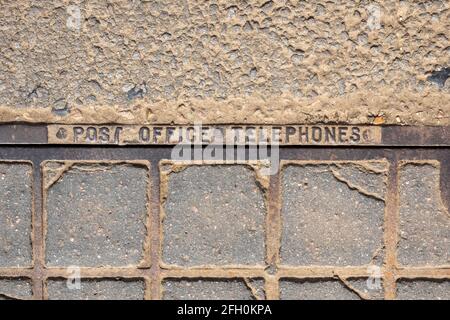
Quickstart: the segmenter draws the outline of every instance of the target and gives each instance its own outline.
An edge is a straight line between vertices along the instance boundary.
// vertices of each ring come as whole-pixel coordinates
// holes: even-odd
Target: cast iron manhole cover
[[[0,255],[0,277],[22,283],[21,290],[1,294],[10,298],[80,298],[80,293],[68,289],[67,281],[79,275],[86,281],[83,297],[88,297],[96,290],[106,290],[111,297],[160,298],[205,298],[205,294],[228,292],[237,298],[296,298],[307,286],[320,295],[328,291],[335,295],[393,299],[414,281],[433,286],[436,280],[450,278],[449,260],[450,146],[450,127],[367,126],[321,125],[316,126],[218,125],[188,126],[166,125],[0,125],[0,178],[3,182],[0,197],[5,217],[0,229],[6,236]],[[32,286],[32,297],[27,290],[26,285]],[[371,280],[374,288],[366,289]]]

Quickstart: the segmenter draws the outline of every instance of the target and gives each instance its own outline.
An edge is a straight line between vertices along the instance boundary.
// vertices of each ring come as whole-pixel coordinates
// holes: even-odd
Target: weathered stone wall
[[[0,118],[2,122],[18,120],[71,122],[186,123],[197,121],[213,123],[302,123],[329,122],[448,125],[450,121],[450,86],[446,80],[450,73],[450,42],[447,35],[450,25],[449,2],[444,0],[426,1],[269,1],[122,1],[2,0],[0,14]]]

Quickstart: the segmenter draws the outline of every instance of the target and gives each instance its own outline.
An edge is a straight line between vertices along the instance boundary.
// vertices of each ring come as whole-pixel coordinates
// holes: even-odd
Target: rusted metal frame
[[[435,267],[396,267],[395,278],[396,280],[401,279],[425,279],[423,278],[432,279],[450,279],[450,267],[437,268]]]
[[[350,150],[337,148],[281,148],[281,159],[328,160],[357,160],[386,158],[391,162],[388,188],[390,196],[386,199],[385,240],[387,251],[385,274],[385,290],[386,298],[391,299],[395,297],[395,281],[399,278],[450,278],[450,270],[445,268],[397,268],[395,256],[398,215],[397,165],[398,159],[438,159],[441,163],[441,188],[448,193],[449,159],[449,148],[440,149],[418,148],[414,150],[406,149],[357,148]],[[299,278],[332,278],[336,273],[351,277],[362,277],[367,276],[361,267],[297,267],[291,268],[279,267],[272,262],[278,261],[279,243],[275,242],[267,246],[267,262],[268,266],[265,270],[256,268],[240,269],[215,268],[209,269],[177,270],[163,269],[159,267],[159,231],[161,227],[158,223],[152,223],[152,265],[150,269],[121,268],[82,268],[82,275],[87,278],[105,278],[112,277],[137,278],[146,279],[147,285],[151,282],[151,299],[160,299],[160,287],[162,279],[170,277],[189,277],[193,278],[208,277],[218,278],[235,277],[265,278],[267,299],[279,298],[278,282],[280,278],[292,277]],[[42,217],[41,179],[40,163],[48,159],[60,159],[99,160],[104,158],[122,160],[142,159],[150,161],[155,169],[161,159],[167,159],[170,153],[164,147],[152,153],[152,148],[117,149],[102,148],[101,152],[96,152],[96,148],[71,148],[62,152],[56,148],[43,148],[39,151],[32,148],[18,149],[2,157],[19,160],[32,158],[34,170],[34,180],[33,189],[35,194],[33,219],[33,236],[34,268],[0,268],[0,277],[30,277],[33,281],[34,298],[45,298],[44,280],[53,277],[64,277],[65,268],[44,268],[43,253],[42,221],[36,224]],[[280,239],[280,223],[281,219],[279,185],[279,174],[270,178],[267,236]],[[159,221],[159,182],[159,172],[153,168],[151,177],[152,193],[152,221]]]
[[[371,126],[376,129],[381,129],[382,133],[382,138],[380,143],[376,143],[371,146],[375,147],[401,147],[407,146],[411,147],[426,146],[441,147],[450,146],[450,126],[400,126],[393,125],[389,126]],[[48,141],[47,124],[8,123],[0,124],[0,144],[17,145],[48,145]],[[363,145],[352,145],[345,144],[340,146],[342,148],[367,147]],[[291,126],[297,126],[301,124],[295,124],[277,125],[275,124],[271,127],[276,127],[285,128]],[[102,126],[119,126],[115,124],[106,123],[101,125],[90,125],[95,127]],[[325,147],[325,144],[315,144],[319,146]],[[305,147],[306,145],[299,144],[298,147]],[[217,126],[223,126],[228,124],[217,124]],[[258,124],[253,124],[252,127],[258,127]],[[327,124],[331,126],[338,124]],[[331,144],[327,146],[334,147]],[[237,127],[241,126],[236,124]],[[164,124],[159,125],[164,126]],[[171,126],[171,124],[166,125]]]
[[[47,160],[51,159],[66,160],[72,160],[77,162],[90,161],[88,159],[95,161],[116,158],[117,160],[132,161],[137,158],[142,159],[138,154],[138,150],[131,155],[126,152],[127,156],[121,156],[115,157],[109,154],[112,149],[104,150],[108,155],[103,157],[102,154],[92,148],[86,149],[82,151],[76,148],[71,148],[72,154],[66,150],[46,147],[21,147],[9,147],[5,149],[0,148],[0,154],[2,159],[17,159],[12,162],[18,162],[22,159],[30,159],[33,165],[33,213],[32,218],[33,230],[32,234],[33,264],[33,268],[0,268],[0,277],[23,278],[31,279],[33,286],[33,299],[47,299],[46,288],[46,280],[52,278],[67,278],[68,274],[66,268],[51,268],[45,267],[44,247],[43,214],[43,201],[41,164]],[[106,267],[98,268],[81,268],[81,274],[83,278],[109,278],[113,277],[128,278],[138,278],[143,279],[146,283],[145,299],[151,299],[152,284],[154,287],[157,282],[152,283],[150,279],[156,279],[154,270],[158,271],[157,262],[150,268],[110,268]],[[158,186],[158,182],[153,180],[158,179],[158,172],[151,171],[151,178],[149,182],[153,186]],[[159,188],[153,187],[154,193],[150,194],[158,197]],[[157,205],[150,211],[155,214],[158,214]],[[158,203],[155,199],[149,199],[150,205]],[[155,224],[154,229],[160,227]],[[156,159],[153,165],[159,161]]]
[[[450,268],[437,266],[429,267],[399,267],[397,261],[398,223],[399,223],[398,178],[399,163],[402,159],[409,160],[415,160],[422,159],[426,160],[433,159],[440,161],[441,165],[441,183],[440,187],[444,199],[444,203],[447,207],[450,200],[450,192],[449,188],[450,182],[450,153],[448,148],[434,149],[428,148],[406,149],[392,149],[371,148],[369,154],[354,157],[360,152],[351,153],[351,151],[343,150],[338,150],[332,154],[333,161],[346,160],[351,161],[364,159],[369,160],[385,158],[390,162],[388,177],[384,226],[385,226],[384,239],[386,250],[385,264],[383,269],[383,273],[385,292],[385,299],[395,299],[396,295],[396,283],[398,279],[405,278],[421,278],[450,279]],[[314,270],[314,268],[306,267],[302,270],[295,268],[290,269],[287,276],[291,276],[291,272],[296,273],[295,278],[313,277],[328,278],[340,272],[346,274],[350,277],[363,277],[365,273],[363,269],[358,275],[357,269],[353,268],[344,268],[344,270],[339,270],[334,267],[330,267],[326,276],[326,270]],[[288,157],[292,159],[302,158],[306,161],[323,160],[327,160],[331,157],[324,156],[322,150],[314,149],[319,152],[309,153],[292,157],[291,153],[298,150],[287,150]],[[285,277],[284,270],[279,270],[280,277]]]

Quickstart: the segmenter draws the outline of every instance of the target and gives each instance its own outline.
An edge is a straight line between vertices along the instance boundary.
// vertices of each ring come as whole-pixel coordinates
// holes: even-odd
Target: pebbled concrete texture
[[[286,163],[282,173],[281,191],[282,201],[282,234],[280,255],[282,264],[296,266],[318,265],[327,266],[352,266],[378,263],[383,250],[384,195],[386,190],[387,163],[383,161],[366,161],[368,162],[324,163]]]
[[[0,300],[5,300],[28,299],[32,299],[32,287],[31,280],[22,278],[0,278]]]
[[[32,167],[30,163],[10,162],[0,162],[0,263],[0,267],[29,267],[32,263],[32,247],[31,242],[33,194],[32,193]]]
[[[450,300],[450,281],[446,280],[434,279],[402,279],[397,282],[397,299],[402,300]]]
[[[344,281],[337,279],[307,279],[303,280],[299,279],[284,279],[280,281],[280,299],[285,300],[349,300],[372,299],[383,299],[383,291],[381,285],[375,287],[367,285],[367,279],[348,279]]]
[[[450,264],[450,214],[442,201],[440,189],[440,167],[438,162],[428,161],[423,162],[403,162],[400,168],[399,181],[400,223],[398,253],[398,260],[401,265],[416,266],[427,266],[446,265]]]
[[[249,300],[264,299],[264,281],[257,279],[165,279],[162,284],[162,288],[163,292],[162,296],[164,300]]]
[[[68,288],[66,279],[51,279],[46,282],[46,287],[49,300],[143,300],[145,293],[145,284],[144,280],[134,279],[81,279],[81,289]]]
[[[250,167],[238,165],[223,165],[217,166],[209,165],[189,166],[178,172],[170,172],[167,177],[167,196],[163,203],[162,259],[164,263],[182,266],[222,265],[263,265],[265,261],[265,222],[266,210],[265,197],[255,178],[255,174]]]
[[[400,1],[388,0],[377,3],[369,1],[319,1],[285,0],[217,1],[208,2],[164,0],[152,1],[122,1],[106,2],[99,0],[71,2],[60,0],[3,0],[0,12],[0,121],[109,122],[189,123],[193,121],[235,123],[301,123],[329,122],[446,125],[450,124],[449,38],[450,16],[449,1]]]
[[[44,163],[44,182],[47,190],[45,206],[46,218],[46,262],[48,266],[69,266],[73,265],[87,267],[111,266],[116,267],[133,265],[137,266],[144,260],[147,214],[148,172],[146,167],[133,164],[83,163],[62,163],[54,161]]]

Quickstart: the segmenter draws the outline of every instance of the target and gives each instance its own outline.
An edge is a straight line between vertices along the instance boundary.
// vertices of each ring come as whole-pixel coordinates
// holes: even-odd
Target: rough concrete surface
[[[0,162],[0,267],[31,267],[32,261],[31,232],[33,195],[32,197],[32,168],[31,164],[27,163]]]
[[[348,300],[371,299],[382,299],[383,295],[382,286],[368,288],[367,283],[367,279],[348,279],[344,281],[337,279],[309,279],[305,280],[297,279],[283,279],[280,283],[280,299],[285,300]]]
[[[67,279],[49,279],[46,284],[47,293],[50,300],[144,300],[145,284],[144,280],[132,279],[100,279],[96,280],[92,279],[81,279],[81,285],[80,289],[70,288],[67,285]]]
[[[383,243],[384,199],[387,171],[387,162],[381,161],[366,161],[368,162],[322,163],[286,163],[282,173],[281,191],[282,201],[282,218],[281,263],[285,265],[322,265],[347,266],[366,265],[374,262],[377,257],[382,253]]]
[[[32,299],[32,287],[30,279],[16,278],[0,278],[0,300],[7,300],[28,299]]]
[[[163,281],[163,299],[168,300],[256,300],[264,298],[264,281],[256,279],[167,279]]]
[[[305,123],[328,122],[448,125],[450,121],[449,40],[450,18],[449,2],[445,0],[425,1],[340,1],[265,0],[237,1],[129,1],[2,0],[0,14],[0,121],[65,122],[187,123],[197,121],[216,123]]]
[[[450,280],[430,279],[402,279],[397,282],[397,299],[404,300],[450,300]]]
[[[243,165],[223,165],[219,166],[207,165],[198,166],[194,165],[185,168],[178,172],[168,173],[167,182],[167,194],[164,202],[162,258],[164,263],[183,266],[220,265],[263,265],[265,260],[265,225],[266,207],[264,194],[257,182],[253,169]]]
[[[46,200],[45,204],[46,220],[46,262],[48,266],[69,266],[74,265],[86,267],[103,266],[116,266],[139,265],[144,258],[146,231],[148,191],[148,171],[146,167],[134,164],[82,163],[66,163],[51,161],[44,164],[44,181],[46,188]]]
[[[400,229],[398,251],[398,262],[403,265],[413,266],[450,265],[450,215],[447,209],[443,204],[441,197],[440,186],[440,168],[438,162],[431,161],[427,162],[404,162],[400,168],[399,178],[400,210]]]

